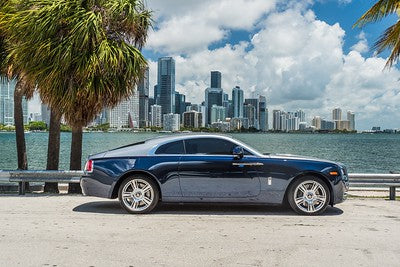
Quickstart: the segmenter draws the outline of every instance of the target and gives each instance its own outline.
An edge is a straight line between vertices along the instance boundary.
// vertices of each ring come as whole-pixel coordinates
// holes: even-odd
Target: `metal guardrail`
[[[396,187],[400,187],[400,174],[376,174],[354,173],[349,173],[348,175],[349,177],[350,187],[365,187],[369,186],[374,187],[389,187],[389,200],[395,200],[396,196]]]
[[[25,194],[26,189],[25,188],[25,182],[34,182],[43,183],[47,182],[56,183],[80,183],[81,176],[83,175],[83,171],[48,170],[44,171],[40,170],[36,171],[24,170],[20,170],[4,171],[0,170],[0,182],[19,182],[19,194],[21,195]]]
[[[83,171],[70,171],[66,170],[56,171],[34,171],[16,170],[4,171],[0,170],[0,182],[19,182],[19,190],[20,194],[24,194],[25,190],[24,186],[26,182],[36,182],[71,183],[79,183],[80,179],[83,174]],[[395,200],[396,191],[396,187],[400,187],[400,174],[376,174],[354,173],[348,173],[351,188],[369,187],[389,187],[390,194],[389,196],[391,200]]]

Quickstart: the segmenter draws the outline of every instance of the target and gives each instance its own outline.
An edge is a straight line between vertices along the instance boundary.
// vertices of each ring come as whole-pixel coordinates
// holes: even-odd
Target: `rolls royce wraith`
[[[243,143],[230,137],[219,135],[204,135],[200,134],[182,135],[176,134],[147,140],[89,156],[81,182],[81,186],[85,195],[114,199],[118,198],[122,206],[127,212],[136,214],[150,212],[161,202],[184,202],[229,203],[288,204],[297,214],[314,215],[323,213],[329,205],[335,205],[345,200],[348,187],[348,177],[346,167],[339,163],[311,158],[287,155],[275,155],[263,154]]]

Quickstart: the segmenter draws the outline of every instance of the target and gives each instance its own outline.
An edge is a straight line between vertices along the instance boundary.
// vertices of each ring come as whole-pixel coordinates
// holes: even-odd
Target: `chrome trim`
[[[260,162],[257,162],[253,163],[232,163],[233,166],[263,166],[264,164]]]

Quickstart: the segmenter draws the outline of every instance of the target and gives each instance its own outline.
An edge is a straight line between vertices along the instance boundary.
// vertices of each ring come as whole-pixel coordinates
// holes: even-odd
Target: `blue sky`
[[[389,70],[384,68],[388,52],[375,56],[372,46],[382,32],[397,20],[396,16],[388,17],[379,23],[368,25],[364,29],[352,28],[354,22],[375,2],[368,0],[203,0],[147,0],[147,4],[154,12],[154,30],[150,31],[148,41],[143,52],[149,61],[150,71],[150,92],[156,83],[157,58],[161,56],[173,56],[176,61],[176,90],[187,95],[188,102],[201,103],[204,99],[204,91],[210,84],[210,70],[218,70],[222,72],[222,86],[225,92],[231,95],[231,89],[237,85],[244,89],[245,97],[266,96],[271,115],[273,109],[282,109],[288,111],[303,109],[309,122],[315,115],[331,120],[331,110],[336,107],[341,107],[343,111],[351,110],[356,113],[356,126],[358,130],[370,129],[373,125],[385,128],[400,128],[400,72],[396,66]]]

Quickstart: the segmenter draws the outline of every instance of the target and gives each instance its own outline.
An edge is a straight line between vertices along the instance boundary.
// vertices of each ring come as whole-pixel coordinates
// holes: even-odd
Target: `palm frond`
[[[379,0],[378,2],[374,4],[371,8],[360,17],[353,26],[353,28],[356,27],[362,27],[371,22],[375,22],[380,20],[385,17],[396,12],[399,9],[400,5],[400,0]]]

